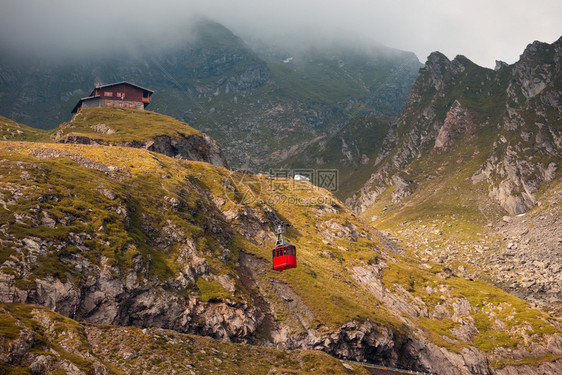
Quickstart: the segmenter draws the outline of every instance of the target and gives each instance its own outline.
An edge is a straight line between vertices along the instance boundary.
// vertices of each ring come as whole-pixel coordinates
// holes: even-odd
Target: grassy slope
[[[128,109],[108,108],[93,108],[80,111],[72,121],[61,125],[56,133],[58,138],[69,136],[85,136],[94,139],[98,139],[105,142],[112,142],[121,143],[135,141],[145,142],[157,136],[164,135],[173,136],[180,133],[186,136],[197,134],[202,134],[188,125],[171,117],[153,112]],[[105,134],[93,128],[97,125],[106,125],[112,130],[111,134]]]
[[[387,194],[383,194],[366,212],[364,216],[368,218],[373,218],[373,224],[385,230],[399,227],[403,222],[417,220],[431,217],[450,223],[459,221],[463,223],[461,227],[457,227],[455,231],[469,232],[473,235],[485,225],[498,219],[505,213],[501,208],[492,202],[485,187],[481,185],[474,185],[471,179],[472,175],[480,168],[488,156],[491,149],[488,139],[495,137],[495,131],[489,127],[478,128],[475,138],[465,136],[458,140],[455,149],[448,152],[435,152],[428,150],[418,159],[414,161],[401,173],[407,178],[415,182],[415,193],[397,203],[392,203],[390,199],[391,187]],[[455,233],[445,233],[450,235]]]
[[[44,130],[33,128],[16,122],[7,118],[0,116],[0,139],[4,140],[25,141],[34,141],[45,137],[47,132]]]
[[[3,346],[5,350],[26,330],[33,332],[33,344],[29,350],[30,358],[17,365],[1,363],[0,370],[8,374],[28,374],[31,358],[43,355],[60,365],[62,361],[68,361],[86,373],[94,373],[96,361],[107,367],[112,375],[116,375],[148,372],[152,374],[189,373],[194,370],[197,374],[219,373],[224,374],[268,374],[272,371],[295,374],[368,374],[361,366],[353,365],[353,369],[346,368],[337,360],[322,352],[306,350],[287,351],[230,343],[193,335],[189,335],[158,329],[143,329],[132,327],[119,327],[102,325],[82,324],[41,307],[26,305],[8,304],[0,306],[0,336],[4,339]],[[59,367],[59,373],[66,373]]]
[[[1,143],[2,156],[9,160],[22,160],[28,165],[38,165],[49,172],[46,180],[40,177],[40,168],[31,168],[31,179],[22,183],[30,196],[9,209],[24,212],[34,205],[37,198],[51,191],[59,197],[75,196],[72,200],[65,198],[58,202],[50,201],[41,205],[50,215],[60,218],[69,212],[81,218],[69,226],[45,227],[33,228],[16,223],[13,215],[0,208],[3,221],[12,225],[10,232],[20,238],[31,235],[46,239],[64,238],[70,231],[93,234],[103,223],[105,231],[89,255],[102,254],[123,267],[130,267],[129,260],[137,253],[150,254],[155,264],[153,269],[162,280],[178,272],[178,265],[174,263],[173,254],[159,253],[145,244],[151,241],[137,226],[136,219],[144,214],[149,216],[157,228],[165,224],[165,220],[171,220],[195,240],[203,243],[207,242],[210,250],[218,239],[200,229],[208,224],[202,212],[213,204],[203,197],[189,193],[198,186],[221,198],[225,197],[224,185],[231,176],[231,171],[204,163],[179,161],[158,155],[158,161],[147,151],[126,148],[34,143]],[[370,297],[350,293],[355,289],[346,283],[347,278],[334,280],[329,271],[345,274],[345,260],[351,262],[367,261],[377,255],[378,245],[371,241],[350,243],[342,238],[337,245],[346,245],[347,251],[336,248],[336,244],[323,245],[321,236],[315,229],[315,220],[332,221],[344,225],[347,219],[358,226],[363,225],[340,206],[335,214],[324,214],[321,209],[339,204],[328,192],[310,189],[307,185],[286,195],[275,195],[273,183],[264,178],[253,178],[248,182],[237,184],[238,191],[243,192],[248,189],[261,190],[261,200],[252,202],[251,207],[260,212],[266,204],[300,230],[289,230],[288,239],[299,246],[300,267],[289,275],[269,271],[264,274],[265,278],[276,277],[294,286],[318,313],[320,321],[335,327],[359,315],[379,320],[384,316],[383,312],[372,311],[367,307],[378,305]],[[232,251],[236,254],[240,248],[269,262],[271,244],[256,244],[241,236],[232,238]],[[119,168],[118,176],[126,181],[121,183],[110,178],[101,172],[77,166],[69,157]],[[40,265],[34,271],[36,277],[51,272],[62,276],[66,266],[59,261],[56,253]],[[127,230],[112,208],[117,203],[126,203],[137,209],[131,228]],[[187,204],[189,213],[169,213],[161,206],[171,194]],[[7,162],[3,167],[3,184],[15,183],[22,177]],[[232,263],[224,264],[212,258],[216,255],[212,252],[207,255],[216,272],[231,274],[235,271]],[[242,202],[232,203],[240,198],[238,194],[229,192],[222,211],[241,208]],[[108,187],[120,197],[115,203],[98,192],[101,187]],[[52,151],[66,157],[40,160],[32,156]],[[332,251],[339,256],[335,259],[318,258],[320,249]],[[123,252],[123,248],[130,243],[136,243],[136,248]],[[286,203],[294,197],[301,206]],[[293,181],[287,180],[282,184],[292,187]],[[9,198],[12,193],[2,190]],[[234,174],[234,181],[242,175]],[[106,241],[111,245],[98,245]],[[66,248],[63,252],[76,250]],[[330,288],[319,288],[328,284]]]
[[[2,164],[2,187],[12,187],[19,183],[26,198],[5,209],[0,206],[0,219],[9,225],[8,233],[20,239],[31,235],[44,239],[64,239],[69,232],[93,234],[103,224],[105,231],[97,234],[99,240],[88,242],[88,256],[95,263],[103,255],[124,270],[130,269],[132,257],[138,253],[152,258],[151,272],[163,281],[178,273],[173,247],[164,252],[149,246],[151,238],[141,230],[139,217],[148,218],[158,232],[168,219],[191,236],[198,245],[208,248],[205,253],[213,273],[236,276],[235,264],[241,249],[264,261],[256,275],[258,284],[275,308],[275,319],[297,326],[291,322],[294,317],[272,287],[271,279],[279,279],[292,287],[314,314],[312,326],[322,331],[329,331],[353,319],[362,320],[367,318],[396,332],[404,331],[401,316],[388,311],[386,307],[352,279],[349,273],[350,267],[385,262],[382,278],[386,293],[395,293],[402,298],[413,302],[421,300],[431,314],[448,299],[467,298],[473,307],[471,314],[480,332],[473,340],[466,342],[451,338],[453,329],[460,327],[461,323],[435,318],[407,317],[416,326],[423,329],[431,341],[455,351],[472,344],[485,351],[492,351],[499,347],[526,347],[519,330],[524,324],[534,335],[531,341],[540,342],[546,335],[561,332],[548,322],[552,317],[531,308],[520,300],[483,282],[467,280],[456,276],[444,277],[449,271],[442,265],[428,261],[426,268],[399,256],[391,257],[385,254],[379,241],[360,237],[355,241],[329,227],[355,225],[364,236],[370,230],[329,194],[308,184],[285,180],[276,180],[230,172],[204,163],[181,161],[154,155],[144,150],[110,147],[51,144],[0,142],[0,157],[7,162]],[[288,230],[287,239],[299,248],[299,267],[289,272],[277,273],[269,269],[270,244],[257,241],[252,235],[235,234],[230,241],[231,260],[220,262],[214,249],[221,236],[201,230],[210,225],[213,203],[193,191],[207,191],[225,202],[219,207],[222,212],[234,212],[246,206],[258,214],[268,207],[294,226]],[[72,245],[38,259],[29,277],[18,280],[20,287],[33,287],[32,278],[54,275],[62,279],[79,280],[81,276],[70,271],[64,260],[64,255],[82,251]],[[62,217],[70,213],[78,217],[72,224],[52,228],[16,223],[14,212],[26,212],[37,205],[38,198],[47,194],[60,197],[60,201],[50,200],[40,203],[43,210],[56,217]],[[237,283],[234,294],[207,280],[188,288],[203,300],[231,298],[247,300],[250,292]],[[172,212],[162,206],[166,196],[179,198],[188,207],[181,212]],[[115,212],[115,204],[136,208],[127,228]],[[117,168],[113,179],[103,172],[80,166],[71,159],[90,165],[109,165]],[[18,258],[5,235],[0,235],[5,241],[1,261]],[[494,314],[508,325],[506,329],[498,330],[491,324]],[[114,201],[106,198],[98,190],[102,187],[110,189],[119,197]],[[28,178],[22,180],[21,169],[11,168],[12,162],[23,162]],[[4,188],[0,191],[5,199],[13,196],[13,192]],[[541,360],[530,356],[520,360],[529,362]],[[228,179],[235,190],[224,190]],[[443,295],[430,290],[450,290]],[[506,331],[514,338],[504,341]],[[322,255],[328,249],[335,257]],[[236,220],[229,225],[245,224]]]

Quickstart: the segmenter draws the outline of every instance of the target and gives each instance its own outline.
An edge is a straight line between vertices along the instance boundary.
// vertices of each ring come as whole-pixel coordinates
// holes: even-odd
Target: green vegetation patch
[[[16,122],[7,118],[0,116],[0,140],[21,141],[36,141],[41,139],[47,135],[47,131],[30,127]]]
[[[198,278],[196,283],[200,293],[200,298],[203,302],[216,301],[221,301],[231,296],[231,293],[224,289],[219,282],[213,279],[207,280],[203,278]]]
[[[19,304],[0,304],[0,336],[12,340],[19,338],[21,330],[28,330],[31,334],[32,345],[28,352],[38,355],[51,356],[56,368],[63,363],[57,363],[59,359],[63,359],[73,364],[85,373],[91,373],[95,371],[94,361],[95,355],[91,352],[86,333],[83,326],[73,320],[60,315],[42,307]],[[9,374],[30,374],[30,363],[24,363],[19,366],[13,366],[7,363],[3,363],[3,369]],[[122,375],[122,371],[116,371],[112,366],[108,366],[111,375]],[[55,369],[53,373],[67,373],[60,368]],[[105,361],[100,358],[101,363]]]

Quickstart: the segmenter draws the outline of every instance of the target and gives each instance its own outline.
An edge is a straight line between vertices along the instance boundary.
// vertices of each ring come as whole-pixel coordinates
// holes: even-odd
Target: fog
[[[436,0],[239,0],[160,0],[79,1],[73,0],[0,0],[0,46],[2,54],[64,58],[130,49],[134,50],[139,44],[161,46],[189,37],[189,28],[196,18],[203,16],[223,24],[244,39],[257,39],[264,43],[294,47],[339,41],[379,44],[415,53],[423,63],[431,51],[439,51],[452,58],[461,53],[481,66],[493,67],[496,59],[514,63],[528,43],[538,40],[551,43],[562,35],[562,2],[558,0],[478,0],[464,1]]]

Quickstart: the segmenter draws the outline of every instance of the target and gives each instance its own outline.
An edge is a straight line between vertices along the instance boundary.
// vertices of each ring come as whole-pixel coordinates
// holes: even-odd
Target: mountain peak
[[[474,64],[472,61],[465,56],[463,55],[458,55],[453,59],[453,63],[454,62],[460,63],[464,65],[469,64]]]
[[[428,81],[430,86],[433,86],[435,89],[440,90],[444,87],[444,78],[451,69],[451,62],[443,53],[435,51],[431,53],[428,57],[425,67],[420,70],[420,75],[418,78],[418,83]],[[421,87],[426,87],[426,84],[422,84]],[[421,77],[422,81],[419,81]]]
[[[450,60],[442,53],[438,51],[434,51],[428,56],[426,64],[446,64],[450,63]]]
[[[538,41],[528,44],[524,51],[520,57],[520,61],[525,61],[532,60],[536,59],[540,61],[549,60],[551,59],[550,54],[554,55],[555,51],[560,49],[562,42],[562,37],[552,44],[550,44]]]

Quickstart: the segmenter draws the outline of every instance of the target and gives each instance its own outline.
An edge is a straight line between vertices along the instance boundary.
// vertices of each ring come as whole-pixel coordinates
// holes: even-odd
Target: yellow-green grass
[[[455,337],[451,330],[461,325],[448,318],[442,319],[419,317],[418,322],[436,344],[457,352],[468,345],[474,346],[486,352],[490,352],[499,347],[510,348],[523,348],[527,345],[524,341],[522,334],[527,335],[533,342],[542,342],[547,335],[562,334],[562,330],[552,325],[550,321],[552,316],[530,307],[527,303],[481,280],[470,280],[456,276],[447,270],[445,266],[438,264],[432,264],[432,268],[427,270],[420,269],[415,263],[409,263],[405,258],[403,262],[389,263],[389,267],[384,269],[383,283],[390,290],[394,290],[393,286],[398,285],[409,292],[413,297],[420,298],[426,305],[430,314],[434,311],[436,306],[450,300],[466,299],[470,303],[471,309],[470,314],[479,333],[472,341],[464,342]],[[450,292],[446,295],[434,291],[443,287]],[[500,321],[503,325],[502,330],[493,326],[496,320]],[[434,289],[433,293],[428,293],[428,287]]]
[[[386,262],[383,272],[383,284],[390,293],[399,285],[415,298],[420,298],[430,310],[443,301],[437,296],[428,294],[424,287],[444,284],[452,289],[452,298],[467,298],[475,310],[472,315],[481,334],[473,342],[447,346],[442,337],[451,338],[447,324],[421,318],[416,324],[425,329],[430,339],[453,350],[471,344],[489,351],[488,343],[492,341],[494,347],[513,346],[511,342],[502,342],[481,310],[481,305],[493,310],[504,301],[513,311],[512,327],[529,323],[539,338],[559,331],[546,321],[546,316],[532,309],[520,300],[484,283],[439,275],[447,273],[443,265],[431,264],[431,269],[423,270],[401,257],[390,258],[372,230],[329,193],[308,183],[242,174],[204,163],[173,159],[138,149],[112,147],[12,142],[0,142],[0,158],[9,162],[2,163],[2,184],[18,185],[28,196],[6,210],[0,206],[0,214],[10,226],[9,233],[21,239],[33,233],[41,239],[65,238],[69,229],[59,223],[54,229],[39,225],[34,233],[28,223],[17,225],[13,211],[25,212],[39,203],[43,210],[60,219],[69,214],[75,215],[74,231],[98,235],[100,240],[87,241],[88,252],[82,254],[98,264],[101,255],[126,273],[131,269],[133,256],[140,253],[146,263],[149,254],[152,260],[150,272],[164,281],[177,275],[182,264],[176,262],[178,246],[161,249],[150,246],[153,237],[141,230],[141,221],[150,223],[157,233],[171,222],[197,244],[198,254],[207,258],[212,274],[238,276],[237,259],[242,251],[255,257],[260,265],[253,276],[274,307],[277,320],[288,320],[297,332],[301,323],[293,325],[294,317],[271,283],[273,278],[289,285],[312,312],[310,327],[330,331],[353,319],[360,321],[367,319],[392,329],[398,336],[405,329],[401,317],[395,315],[350,276],[350,267]],[[264,217],[272,209],[279,218],[291,224],[285,239],[297,246],[298,267],[281,273],[271,270],[271,250],[274,244],[273,223],[269,227],[271,242],[259,240],[242,229],[252,226],[252,215]],[[210,278],[199,278],[196,284],[187,288],[185,293],[197,293],[202,300],[249,299],[251,292],[235,281],[235,293],[228,292]],[[64,254],[58,253],[39,261],[33,270],[35,278],[60,272],[77,282],[80,276],[65,269]],[[128,228],[115,211],[116,206],[127,207],[129,218]],[[350,235],[336,235],[341,228],[353,228],[360,237],[355,241]],[[219,260],[220,249],[223,245],[231,251],[230,260]],[[175,210],[166,205],[170,197],[179,199],[181,207]],[[203,229],[221,225],[224,234],[213,233]],[[99,191],[103,187],[116,194],[112,200]],[[22,179],[18,162],[25,167],[29,179]],[[47,194],[58,197],[60,201],[37,199]],[[70,247],[60,251],[71,253],[78,250]],[[220,219],[219,211],[233,219]],[[1,193],[10,198],[9,190],[3,189]],[[118,169],[107,170],[102,167],[110,165]],[[334,257],[324,256],[324,251],[330,251]],[[101,225],[105,232],[98,233]]]
[[[23,329],[32,331],[33,343],[28,352],[37,355],[44,355],[48,357],[61,358],[70,362],[86,373],[94,371],[94,363],[89,346],[88,340],[83,326],[73,320],[53,312],[45,308],[31,305],[17,304],[0,304],[0,336],[6,340],[7,347],[20,337],[20,333]],[[28,366],[13,366],[3,363],[0,368],[9,374],[30,373]],[[110,374],[121,375],[121,371],[116,370],[109,364]],[[103,359],[97,358],[103,363]]]
[[[173,136],[180,134],[188,136],[201,133],[185,123],[168,116],[149,111],[142,111],[130,109],[110,108],[92,108],[82,110],[68,123],[63,123],[59,128],[51,131],[59,137],[71,136],[85,136],[93,139],[97,139],[109,143],[121,143],[137,141],[144,142],[152,139],[156,136],[166,135]],[[103,124],[112,130],[111,134],[100,131],[96,131],[94,127]]]
[[[198,194],[193,194],[193,189],[200,189],[224,200],[223,211],[244,209],[244,202],[232,202],[225,193],[225,183],[233,179],[230,171],[204,163],[176,160],[158,155],[158,161],[146,150],[97,146],[0,142],[1,155],[9,159],[15,159],[39,165],[33,180],[20,182],[34,195],[18,204],[17,209],[25,210],[49,190],[62,198],[58,205],[48,201],[42,208],[57,219],[71,213],[80,217],[71,229],[60,225],[54,228],[42,226],[34,228],[25,224],[16,224],[13,215],[7,219],[11,224],[11,233],[21,238],[32,233],[41,238],[64,238],[70,230],[93,234],[102,225],[105,233],[97,233],[109,246],[93,242],[88,255],[98,262],[101,254],[124,270],[131,268],[131,259],[137,252],[152,259],[151,270],[164,280],[177,274],[180,266],[174,260],[178,248],[170,247],[165,254],[145,245],[151,241],[138,229],[141,212],[152,218],[157,229],[169,220],[194,239],[208,256],[214,274],[234,274],[234,261],[223,263],[216,260],[216,237],[201,230],[208,218],[204,213],[211,203]],[[295,205],[273,199],[269,205],[280,217],[293,225],[286,238],[299,247],[299,268],[281,274],[270,270],[264,279],[277,278],[292,286],[315,313],[319,322],[333,328],[355,318],[391,321],[375,299],[367,294],[354,293],[356,287],[345,270],[355,262],[365,262],[372,259],[381,251],[379,242],[364,239],[356,242],[341,239],[337,243],[347,245],[344,250],[322,243],[323,236],[315,229],[316,223],[330,220],[339,225],[355,224],[365,233],[368,229],[358,219],[352,218],[343,206],[328,193],[307,184],[304,190],[296,189],[288,196],[301,199],[304,205]],[[270,262],[272,243],[252,243],[251,239],[236,235],[236,242],[232,249],[233,257],[240,250],[259,256],[265,264]],[[251,176],[248,183],[236,183],[240,191],[262,185],[261,198],[248,206],[260,213],[267,205],[265,201],[274,195],[268,178]],[[64,277],[66,270],[57,253],[39,261],[34,271],[37,277],[50,273]],[[115,172],[121,181],[110,178],[102,172],[77,165],[72,158],[81,162],[93,162],[120,168]],[[179,198],[187,206],[182,212],[160,212],[166,196]],[[126,229],[113,208],[120,204],[135,208],[130,211],[130,228]],[[98,191],[101,186],[114,191],[118,198],[112,201]],[[55,150],[62,158],[35,159],[32,155],[40,155]],[[19,170],[4,173],[7,182],[14,183],[19,180]],[[331,259],[319,255],[325,250],[331,250],[338,257]],[[324,214],[322,219],[316,212],[329,208],[338,212]],[[204,294],[213,289],[201,281]],[[40,177],[39,169],[49,172],[49,178]],[[72,201],[65,199],[70,195],[74,196]]]
[[[34,141],[43,138],[47,135],[47,131],[30,127],[26,125],[19,123],[4,117],[0,115],[0,140],[27,141]]]

